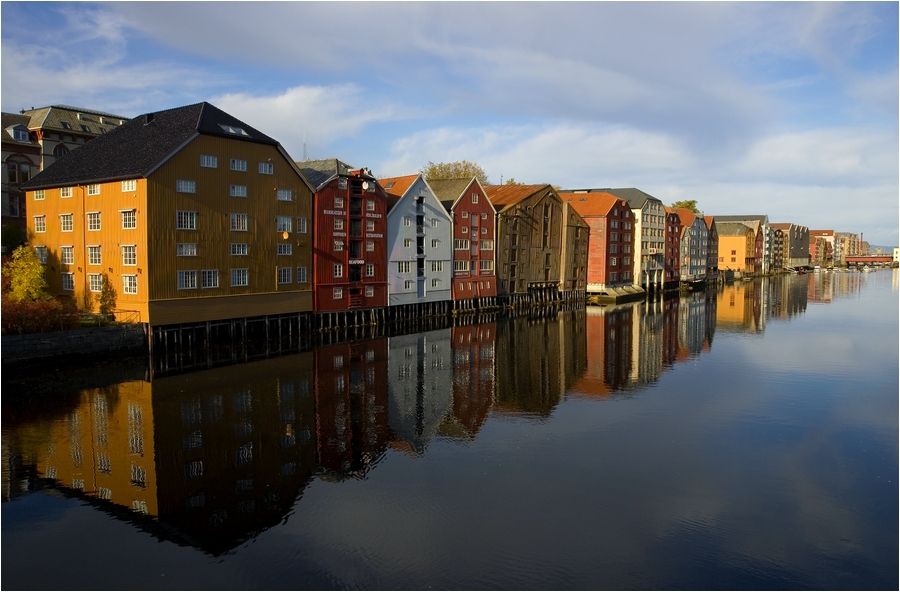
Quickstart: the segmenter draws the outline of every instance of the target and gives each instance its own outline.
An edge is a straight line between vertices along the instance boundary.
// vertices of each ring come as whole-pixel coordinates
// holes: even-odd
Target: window
[[[248,243],[231,243],[231,256],[248,256]]]
[[[469,212],[465,211],[463,212],[462,213],[462,217],[463,219],[467,219],[469,216]]]
[[[219,126],[224,132],[235,135],[248,136],[250,135],[247,132],[241,128],[230,125],[224,124],[219,124]]]
[[[432,288],[436,288],[439,287],[440,281],[439,279],[435,278],[433,278],[431,282],[431,286]]]
[[[469,260],[458,260],[454,262],[454,272],[469,272]]]
[[[236,213],[230,213],[230,229],[233,231],[249,231],[249,221],[248,214]]]
[[[230,170],[234,171],[245,172],[247,171],[247,161],[245,160],[232,158],[230,161]]]
[[[277,189],[276,196],[278,201],[293,201],[293,191],[289,189]]]
[[[616,282],[618,279],[618,273],[616,272],[611,272],[609,275],[609,280],[612,282]]]
[[[477,193],[473,193],[472,196],[472,202],[473,204],[477,204],[479,199],[479,195]]]
[[[333,277],[335,278],[339,278],[343,277],[343,265],[341,264],[334,264],[333,267]]]
[[[297,217],[297,224],[298,228],[297,232],[301,234],[307,234],[307,218],[303,217]]]
[[[192,180],[182,180],[178,179],[180,180],[176,180],[176,192],[181,193],[196,193],[196,182]]]
[[[137,189],[136,180],[127,180],[121,182],[121,192],[135,192]]]
[[[231,269],[231,286],[248,286],[248,270],[246,267],[241,269]]]
[[[74,291],[74,273],[69,272],[65,272],[61,274],[62,280],[62,290],[69,291]]]
[[[21,127],[15,127],[13,131],[13,136],[15,141],[20,142],[29,142],[30,139],[28,130]]]
[[[481,229],[481,233],[482,235],[486,235],[488,231],[487,227],[482,227]],[[576,228],[576,233],[579,229]],[[577,237],[577,234],[576,235]]]
[[[60,188],[60,198],[71,198],[72,196],[72,187],[62,187],[64,188]]]
[[[98,245],[87,246],[88,252],[88,265],[102,265],[102,260],[101,247]]]
[[[489,272],[493,271],[494,267],[494,260],[480,260],[480,270],[483,272]]]
[[[276,230],[279,232],[292,232],[292,218],[289,216],[276,216]]]
[[[409,290],[411,290],[413,286],[413,282],[409,280],[406,280],[404,284],[404,289]]]
[[[343,251],[344,249],[344,241],[342,240],[334,240],[333,243],[333,250],[336,251]]]
[[[731,253],[731,255],[736,255],[736,250],[732,250]]]
[[[202,288],[219,288],[219,272],[216,268],[216,270],[201,270],[201,284]]]
[[[626,244],[626,245],[623,246],[623,253],[630,253],[631,251],[631,245]]]
[[[217,168],[217,156],[201,154],[200,159],[200,166],[204,168]]]
[[[292,255],[292,243],[278,243],[277,246],[277,255]]]
[[[47,264],[47,247],[43,246],[36,246],[35,249],[36,254],[39,260],[43,264]]]
[[[126,266],[136,266],[136,245],[124,245],[121,247],[122,251],[122,264]]]
[[[438,219],[434,218],[432,218],[431,223],[432,227],[438,227]]]
[[[433,249],[438,248],[438,240],[436,239],[432,239],[431,242],[431,246]]]
[[[468,250],[471,242],[467,239],[454,239],[454,250]]]
[[[304,265],[304,267],[297,267],[297,283],[307,283],[308,279],[307,278],[307,269]]]
[[[38,190],[34,192],[34,200],[45,200],[45,190]]]
[[[344,205],[344,198],[341,196],[334,196],[334,208],[337,209],[343,209]]]
[[[367,286],[366,289],[365,294],[367,298],[371,298],[374,297],[374,287],[372,286]],[[368,354],[372,354],[374,353],[370,351],[368,352],[367,353],[367,358],[368,362],[373,360],[368,360]]]
[[[342,288],[338,287],[337,287],[333,289],[333,299],[338,300],[343,298],[343,292]]]
[[[610,267],[611,266],[616,266],[617,264],[617,258],[615,257],[611,257],[609,260]]]
[[[344,220],[341,218],[334,218],[334,230],[343,230],[344,228]]]
[[[73,214],[61,214],[60,217],[60,224],[62,232],[73,232]]]
[[[398,262],[398,273],[410,273],[410,262],[408,261],[402,261]]]
[[[177,286],[179,290],[190,289],[197,289],[197,271],[177,271]]]
[[[39,216],[34,216],[34,225],[36,233],[42,233],[46,232],[46,217],[43,215]]]
[[[136,229],[136,210],[128,210],[126,211],[121,211],[122,229]]]
[[[92,196],[99,195],[101,190],[99,184],[91,184],[87,186],[87,195]]]
[[[292,284],[292,267],[279,267],[277,270],[277,280],[278,284]]]
[[[374,241],[368,240],[366,242],[366,251],[369,252],[373,252],[374,250]]]
[[[70,265],[74,264],[74,250],[73,246],[62,246],[60,252],[60,260],[62,264],[66,264]]]
[[[53,157],[60,158],[64,156],[69,152],[68,148],[65,145],[61,144],[56,146],[53,150]],[[64,121],[62,125],[67,125]]]
[[[612,253],[618,253],[618,244],[613,244],[609,246],[609,252]]]
[[[176,248],[176,256],[197,256],[197,243],[177,243]]]
[[[411,218],[407,216],[404,216],[403,219],[403,225],[406,226],[410,226],[411,224]]]
[[[404,239],[404,247],[406,248],[410,248],[412,247],[412,243],[411,239]]]
[[[442,261],[432,261],[431,264],[431,268],[432,272],[443,272],[444,270],[444,262]]]
[[[260,162],[258,167],[258,171],[260,174],[273,175],[274,173],[274,164],[269,162]]]
[[[374,232],[375,230],[375,222],[372,220],[367,220],[366,223],[366,231],[369,232]]]
[[[103,279],[101,274],[92,273],[94,274],[88,274],[89,288],[90,292],[102,292]]]
[[[469,233],[469,227],[464,227],[461,227],[461,233],[464,235],[468,235]]]
[[[247,186],[241,185],[232,184],[230,187],[230,197],[237,197],[246,198],[248,194],[247,191]]]
[[[176,228],[182,230],[197,230],[197,211],[176,211]]]
[[[375,201],[373,200],[367,200],[366,205],[367,212],[368,211],[374,211],[375,209]]]
[[[123,294],[130,294],[134,295],[138,294],[137,275],[123,275]]]
[[[367,265],[366,263],[366,268],[365,273],[366,277],[374,277],[375,275],[375,265],[372,263],[368,263]]]

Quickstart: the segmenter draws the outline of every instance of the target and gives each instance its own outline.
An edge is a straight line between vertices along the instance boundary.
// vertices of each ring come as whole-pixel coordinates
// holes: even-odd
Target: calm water
[[[898,271],[871,272],[823,273],[736,284],[708,294],[634,305],[563,312],[549,319],[517,319],[319,348],[310,352],[144,381],[143,367],[115,369],[115,382],[96,371],[71,377],[82,389],[42,386],[42,403],[10,403],[5,383],[3,415],[2,588],[129,589],[465,588],[540,589],[657,588],[898,589]]]

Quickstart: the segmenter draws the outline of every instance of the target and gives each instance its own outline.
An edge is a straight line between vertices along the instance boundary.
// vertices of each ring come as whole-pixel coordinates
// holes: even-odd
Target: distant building
[[[772,228],[782,230],[782,258],[784,267],[798,267],[810,265],[810,232],[808,227],[792,223],[772,223]]]
[[[757,233],[751,228],[739,222],[716,222],[719,239],[718,247],[719,257],[719,270],[738,271],[749,274],[755,273],[757,268],[756,259]]]
[[[665,237],[665,243],[664,266],[665,270],[664,279],[664,284],[666,288],[676,288],[680,285],[682,270],[681,241],[684,228],[678,212],[672,208],[665,205],[666,219],[666,225],[664,233]]]
[[[761,237],[760,245],[756,254],[756,265],[757,269],[756,273],[769,274],[772,267],[774,248],[774,235],[767,215],[731,215],[725,216],[715,215],[716,222],[739,222],[753,228]]]
[[[707,239],[707,254],[706,277],[709,282],[718,281],[719,271],[719,239],[717,227],[713,216],[703,216],[708,230]]]
[[[680,239],[680,281],[691,282],[706,280],[707,271],[709,240],[709,231],[704,217],[684,208],[679,208],[675,210],[678,215],[682,228]]]
[[[835,234],[834,230],[809,230],[809,248],[812,265],[827,266],[832,266],[835,262]]]

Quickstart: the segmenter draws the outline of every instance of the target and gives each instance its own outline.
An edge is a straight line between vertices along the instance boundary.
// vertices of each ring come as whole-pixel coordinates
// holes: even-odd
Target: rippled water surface
[[[3,414],[2,588],[131,589],[465,588],[540,589],[657,588],[898,589],[898,271],[787,276],[727,286],[718,291],[633,305],[561,312],[542,319],[525,317],[331,346],[293,355],[146,380],[145,365],[59,374],[60,386],[17,384],[14,399],[5,380]]]

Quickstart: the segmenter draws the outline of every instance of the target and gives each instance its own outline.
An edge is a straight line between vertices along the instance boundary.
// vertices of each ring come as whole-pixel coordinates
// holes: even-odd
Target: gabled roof
[[[393,208],[405,194],[413,184],[421,175],[419,174],[390,178],[380,179],[379,183],[387,194],[387,199],[388,211],[392,210]]]
[[[68,133],[97,135],[110,131],[126,122],[128,118],[113,114],[100,111],[65,105],[54,105],[35,109],[27,110],[22,113],[30,118],[29,129],[54,130]],[[88,129],[82,129],[82,124]]]
[[[453,207],[456,202],[466,191],[476,178],[444,179],[431,180],[428,183],[439,200],[448,212],[451,212]]]
[[[313,185],[320,188],[334,177],[342,175],[349,175],[351,171],[356,169],[336,158],[330,158],[328,159],[308,160],[295,162],[296,166],[304,173]]]
[[[484,187],[487,196],[498,212],[504,210],[513,205],[539,192],[548,188],[552,191],[552,187],[548,184],[541,185],[490,185]]]
[[[725,216],[715,215],[715,220],[722,222],[743,222],[756,221],[757,223],[768,224],[768,215],[731,215]]]
[[[720,236],[746,236],[747,232],[754,230],[741,222],[716,222],[716,223],[718,234]]]
[[[661,200],[636,188],[613,188],[606,191],[627,201],[629,205],[632,209],[641,209],[649,201],[657,201],[661,203]]]
[[[126,122],[121,126],[92,140],[45,169],[22,187],[26,190],[145,177],[190,140],[199,134],[232,138],[280,147],[277,141],[208,103],[204,102],[196,104],[143,115]]]
[[[616,204],[622,203],[622,199],[604,191],[595,191],[597,192],[579,193],[560,192],[559,195],[563,202],[567,203],[583,218],[599,216],[607,216]],[[629,207],[626,202],[625,207]]]
[[[710,229],[714,226],[718,227],[717,226],[715,221],[714,216],[704,216],[704,220],[706,223],[708,229]]]
[[[17,126],[22,126],[26,130],[28,129],[29,117],[25,115],[6,113],[2,114],[2,123],[0,123],[3,132],[2,141],[14,143],[23,146],[38,146],[38,143],[30,138],[28,142],[16,141],[10,130]]]
[[[691,227],[694,223],[698,216],[692,211],[688,209],[684,208],[674,208],[675,213],[677,213],[682,224],[686,228]]]

